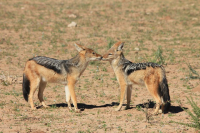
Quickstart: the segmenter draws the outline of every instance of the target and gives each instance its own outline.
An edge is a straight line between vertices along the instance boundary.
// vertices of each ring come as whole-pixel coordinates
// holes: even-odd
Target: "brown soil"
[[[0,133],[15,132],[32,132],[36,133],[49,132],[157,132],[196,132],[196,129],[171,122],[173,121],[178,122],[191,123],[191,118],[182,108],[192,110],[187,98],[193,98],[199,107],[200,85],[199,76],[193,73],[189,68],[189,63],[194,71],[200,74],[200,21],[199,23],[200,7],[198,1],[194,1],[154,0],[155,1],[117,0],[112,1],[102,0],[85,1],[79,0],[75,1],[47,0],[17,0],[2,1],[0,3],[0,92]],[[154,110],[154,100],[147,90],[139,86],[134,86],[132,93],[131,109],[125,110],[126,100],[121,111],[114,111],[118,104],[119,100],[120,89],[111,66],[108,62],[95,62],[90,64],[76,85],[76,92],[78,103],[78,107],[83,110],[81,113],[69,112],[65,99],[64,86],[59,84],[48,84],[44,93],[44,97],[46,104],[52,106],[47,109],[43,108],[39,102],[36,91],[34,96],[34,100],[37,110],[31,110],[29,104],[24,99],[22,93],[22,76],[25,63],[30,58],[37,55],[50,57],[60,59],[68,59],[78,54],[72,44],[76,42],[93,49],[101,54],[107,51],[109,44],[113,44],[119,40],[125,41],[124,51],[126,58],[134,62],[142,62],[153,61],[159,63],[160,59],[156,54],[160,45],[169,86],[172,105],[168,114],[151,115],[147,121],[146,116],[146,110],[150,115]],[[66,27],[73,21],[77,22],[77,27],[71,28]],[[151,100],[149,109],[144,108],[144,104]],[[67,17],[71,14],[75,14],[78,17],[74,18]],[[134,49],[139,47],[139,52]]]

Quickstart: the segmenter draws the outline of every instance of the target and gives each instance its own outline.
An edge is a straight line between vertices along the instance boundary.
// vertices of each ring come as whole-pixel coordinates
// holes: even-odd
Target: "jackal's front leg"
[[[66,101],[68,105],[69,110],[72,110],[71,103],[71,97],[68,86],[66,84],[65,88],[66,100]]]
[[[115,111],[119,111],[121,108],[123,103],[125,92],[128,86],[127,85],[125,80],[123,76],[120,76],[120,78],[118,78],[121,90],[120,95],[120,102],[119,106],[115,109]]]
[[[77,102],[77,101],[74,88],[75,86],[76,80],[74,78],[70,78],[69,76],[68,81],[68,86],[69,92],[71,96],[72,100],[75,110],[76,113],[79,113],[80,111],[80,109],[78,109]]]

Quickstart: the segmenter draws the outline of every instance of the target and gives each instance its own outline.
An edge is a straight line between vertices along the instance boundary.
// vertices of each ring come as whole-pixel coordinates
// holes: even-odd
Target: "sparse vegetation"
[[[199,1],[192,0],[188,1],[167,1],[169,0],[139,1],[133,0],[119,1],[115,0],[111,1],[102,0],[84,1],[79,0],[75,1],[31,0],[19,0],[15,1],[3,0],[0,3],[0,104],[0,133],[11,132],[82,132],[86,133],[101,132],[186,132],[194,132],[199,129],[180,125],[176,123],[171,124],[170,121],[176,121],[195,124],[181,107],[187,108],[195,116],[193,109],[185,96],[191,96],[195,104],[199,107],[199,92],[193,92],[193,88],[199,86],[200,74],[200,39],[199,20],[200,10]],[[151,115],[154,109],[152,106],[147,107],[141,104],[148,102],[152,97],[146,89],[139,86],[134,86],[132,91],[131,104],[131,109],[123,109],[126,105],[126,99],[120,112],[114,111],[118,104],[120,93],[120,87],[112,69],[108,62],[100,61],[91,62],[76,84],[75,89],[78,103],[78,107],[82,110],[82,114],[77,114],[73,111],[68,111],[65,95],[64,85],[60,84],[48,84],[44,92],[44,100],[50,108],[44,108],[37,98],[38,89],[34,96],[34,102],[37,106],[37,110],[30,110],[29,104],[24,100],[22,92],[22,75],[25,63],[30,58],[37,56],[46,56],[59,59],[68,59],[75,56],[77,52],[71,44],[76,42],[91,48],[103,55],[113,44],[119,40],[125,42],[124,48],[124,53],[127,58],[134,62],[155,62],[161,64],[165,67],[171,98],[172,107],[169,113],[162,115]],[[77,27],[67,27],[73,21],[77,23]]]
[[[148,57],[148,61],[151,62],[157,63],[163,65],[165,64],[165,60],[163,56],[163,51],[161,46],[158,46],[157,50],[153,52],[152,56]]]
[[[115,42],[112,38],[109,37],[108,39],[107,37],[108,45],[107,49],[110,49]]]
[[[200,130],[200,109],[197,105],[197,102],[196,104],[192,98],[189,99],[187,96],[187,99],[192,108],[192,110],[191,112],[188,108],[187,111],[185,108],[184,111],[186,111],[189,116],[190,116],[191,120],[191,122],[189,123],[178,122],[172,121],[172,122],[176,123],[190,127],[196,128],[196,129]]]
[[[188,75],[190,79],[199,79],[200,81],[200,75],[196,70],[192,68],[190,64],[187,64],[187,65],[189,69],[189,75]]]

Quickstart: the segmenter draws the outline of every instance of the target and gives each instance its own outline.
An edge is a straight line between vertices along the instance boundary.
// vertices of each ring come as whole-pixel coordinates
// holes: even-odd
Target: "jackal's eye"
[[[94,55],[96,53],[93,52],[92,54]]]
[[[112,55],[110,52],[108,55]]]

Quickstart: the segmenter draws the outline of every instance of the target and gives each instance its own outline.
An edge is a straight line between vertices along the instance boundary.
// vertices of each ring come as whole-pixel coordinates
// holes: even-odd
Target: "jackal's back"
[[[39,56],[29,59],[29,61],[32,60],[34,60],[36,63],[49,69],[51,69],[58,73],[61,73],[61,65],[63,61],[61,60],[59,60],[47,57],[42,56]]]
[[[158,67],[162,68],[162,66],[156,63],[149,62],[145,63],[133,63],[129,61],[126,61],[124,64],[123,69],[126,74],[129,75],[133,72],[139,70],[144,70],[148,67],[150,67],[154,68]]]

